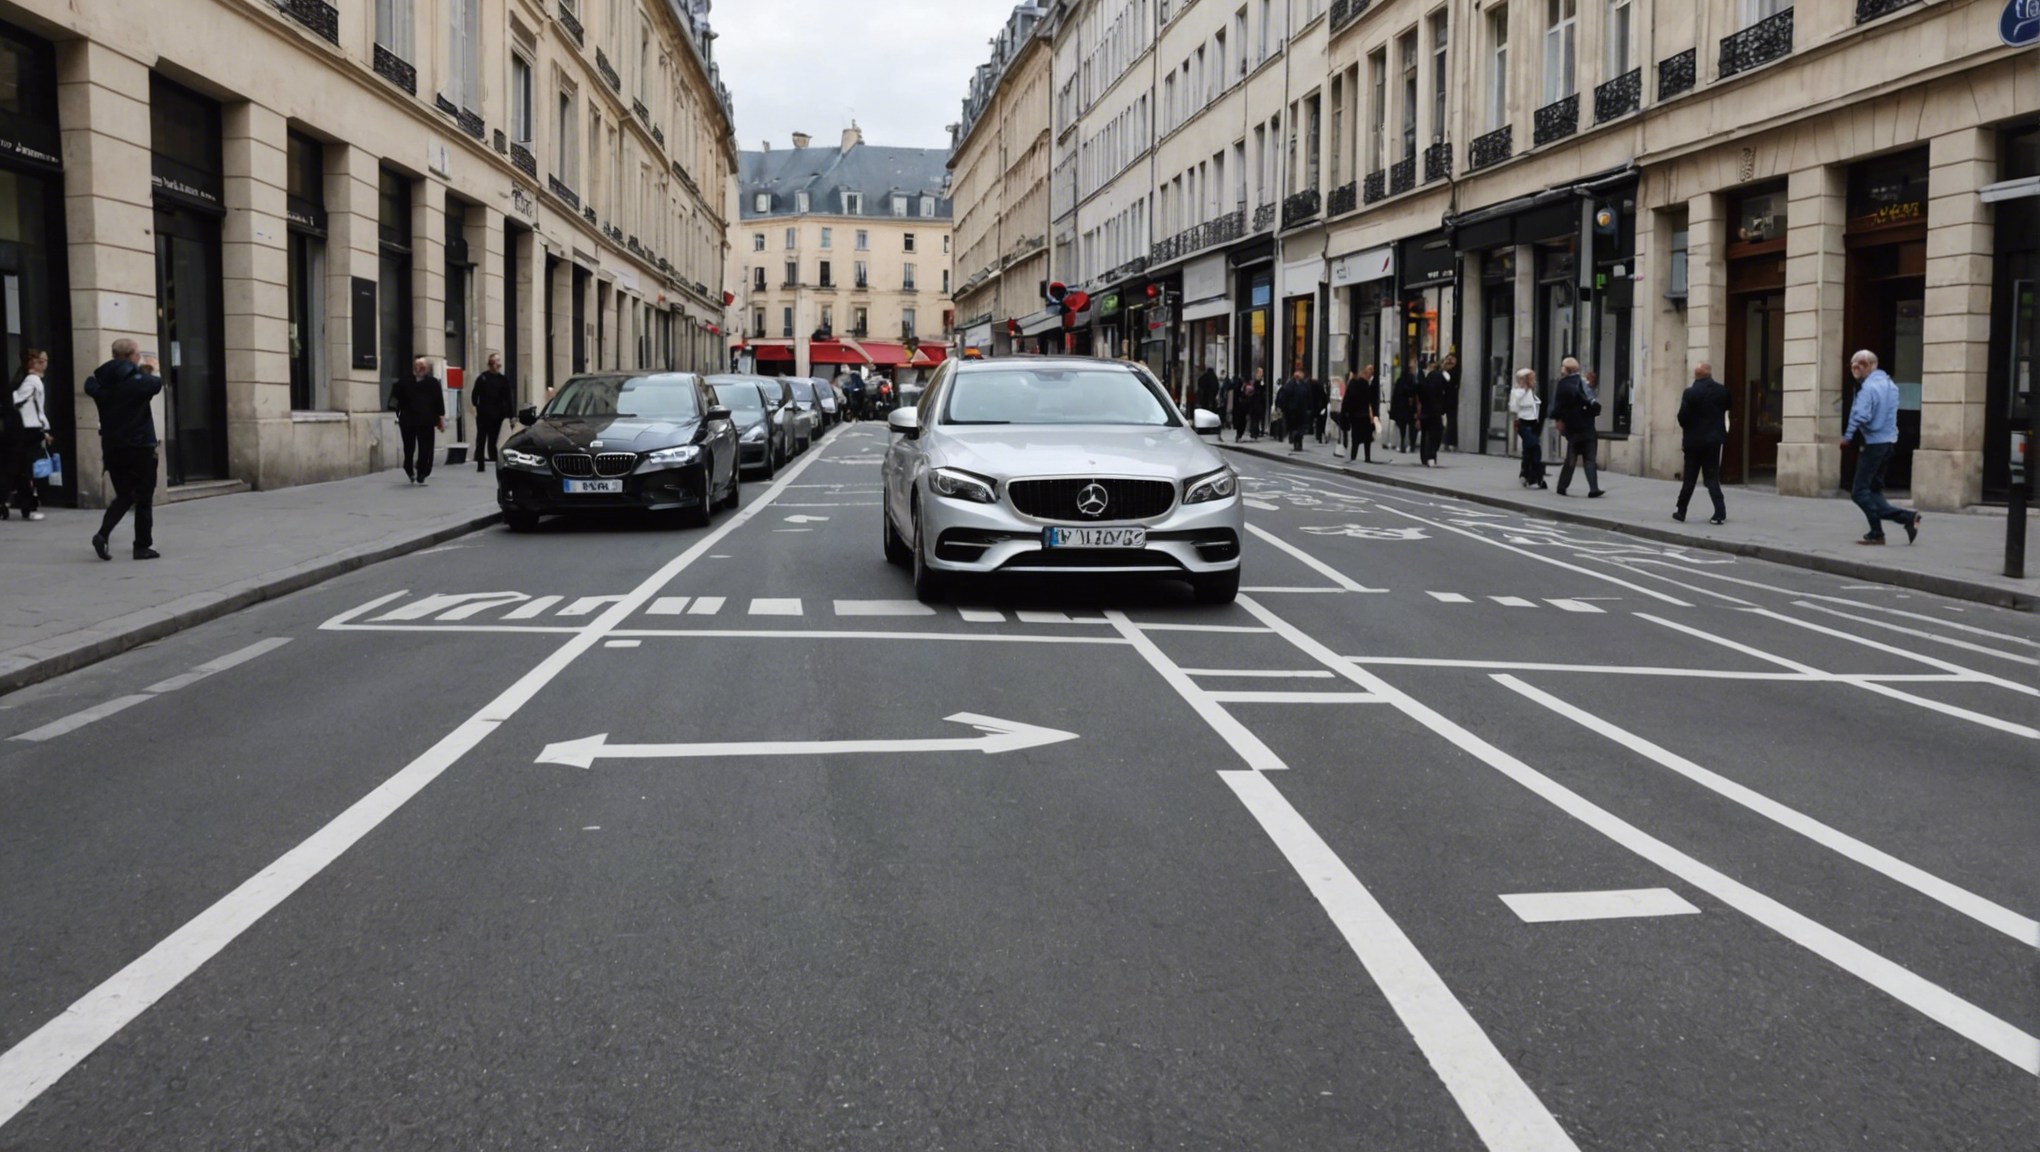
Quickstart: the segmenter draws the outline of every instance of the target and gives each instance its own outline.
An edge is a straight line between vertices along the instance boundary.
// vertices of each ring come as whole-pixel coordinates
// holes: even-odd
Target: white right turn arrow
[[[961,751],[977,751],[989,754],[1015,751],[1076,739],[1073,733],[971,713],[957,713],[944,718],[951,722],[971,725],[985,734],[975,737],[874,740],[748,742],[744,743],[610,744],[606,733],[572,741],[547,745],[535,762],[590,768],[597,759],[644,759]]]

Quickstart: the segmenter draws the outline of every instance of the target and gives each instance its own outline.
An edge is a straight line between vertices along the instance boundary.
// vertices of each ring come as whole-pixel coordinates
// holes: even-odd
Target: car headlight
[[[991,480],[958,470],[947,468],[934,468],[928,474],[929,486],[937,495],[965,501],[989,504],[996,502],[995,483]]]
[[[698,445],[688,444],[658,450],[648,454],[641,465],[641,469],[664,468],[692,464],[701,456],[701,450]]]
[[[745,442],[760,442],[766,438],[766,427],[762,422],[753,425],[743,432],[741,440]]]
[[[514,468],[538,471],[548,471],[548,464],[546,458],[539,455],[518,450],[505,448],[500,451],[501,465]]]
[[[1185,481],[1184,505],[1231,498],[1237,492],[1237,478],[1232,468],[1228,465],[1214,472]]]

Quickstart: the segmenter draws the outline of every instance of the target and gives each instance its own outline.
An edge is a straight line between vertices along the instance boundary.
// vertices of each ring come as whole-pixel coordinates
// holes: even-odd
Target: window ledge
[[[347,423],[350,418],[349,413],[342,411],[314,410],[294,410],[289,414],[293,423]]]

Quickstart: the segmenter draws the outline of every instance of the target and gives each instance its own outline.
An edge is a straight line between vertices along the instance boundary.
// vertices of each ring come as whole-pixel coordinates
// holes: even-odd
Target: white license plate
[[[562,481],[564,492],[568,494],[621,494],[624,490],[622,479],[596,479],[584,480],[566,479]]]
[[[1044,548],[1099,548],[1140,549],[1146,546],[1145,528],[1068,528],[1052,527],[1044,530]]]

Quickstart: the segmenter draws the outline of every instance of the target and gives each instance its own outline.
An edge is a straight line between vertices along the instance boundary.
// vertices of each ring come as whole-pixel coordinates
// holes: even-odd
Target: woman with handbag
[[[48,355],[39,349],[27,348],[22,353],[21,366],[16,375],[10,401],[21,422],[13,445],[6,480],[13,489],[17,506],[26,520],[39,521],[45,518],[39,509],[36,469],[38,462],[48,460],[48,447],[53,439],[46,408],[46,393],[43,376],[47,368]],[[4,499],[0,499],[0,519],[5,517]]]

